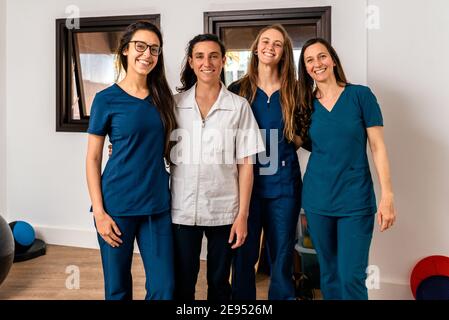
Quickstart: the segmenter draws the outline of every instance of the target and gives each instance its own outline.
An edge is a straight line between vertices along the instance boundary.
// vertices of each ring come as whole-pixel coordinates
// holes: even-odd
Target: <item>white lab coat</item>
[[[239,210],[238,160],[254,155],[265,150],[264,144],[257,123],[247,100],[227,90],[226,86],[222,83],[218,98],[203,121],[195,97],[196,85],[182,93],[175,95],[176,106],[175,113],[179,129],[175,130],[170,139],[178,141],[171,151],[171,159],[175,164],[171,168],[172,220],[175,224],[209,226],[232,225]]]

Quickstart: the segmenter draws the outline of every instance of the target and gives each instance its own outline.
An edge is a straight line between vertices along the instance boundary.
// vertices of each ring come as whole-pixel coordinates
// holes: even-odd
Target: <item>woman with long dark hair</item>
[[[295,299],[295,291],[292,279],[294,246],[296,235],[296,227],[301,206],[301,172],[296,151],[298,146],[307,139],[304,117],[298,110],[299,100],[299,93],[293,56],[292,42],[282,25],[272,25],[261,29],[251,47],[251,56],[247,73],[243,78],[230,85],[229,90],[246,98],[250,103],[259,126],[265,133],[265,146],[268,154],[258,156],[254,172],[254,186],[248,221],[248,236],[245,244],[235,252],[232,286],[234,300],[256,300],[255,266],[259,258],[260,239],[263,228],[269,253],[271,276],[268,298],[278,300]]]
[[[309,137],[312,143],[312,151],[305,174],[302,199],[313,244],[317,252],[321,275],[320,286],[324,299],[367,299],[368,295],[365,283],[369,252],[376,212],[381,231],[391,228],[395,220],[395,211],[388,159],[383,134],[383,119],[377,99],[368,87],[349,83],[346,78],[339,57],[333,47],[325,39],[315,38],[304,43],[300,57],[300,72],[299,76],[301,100],[301,108],[310,120]],[[379,206],[377,206],[366,151],[367,140],[369,144],[379,180],[381,191]]]
[[[229,279],[232,255],[232,250],[244,244],[247,232],[247,220],[253,180],[253,172],[251,156],[264,150],[258,127],[248,102],[241,97],[230,92],[220,80],[225,59],[225,48],[217,36],[209,34],[195,36],[188,44],[184,66],[182,71],[180,93],[175,96],[176,104],[175,113],[179,129],[172,134],[172,139],[178,142],[172,150],[172,160],[174,164],[171,168],[172,215],[175,249],[175,299],[193,300],[195,296],[195,289],[200,263],[200,254],[203,235],[207,237],[207,300],[224,301],[231,299],[231,290]]]
[[[134,241],[137,240],[146,273],[146,299],[172,299],[174,284],[173,259],[173,245],[170,210],[169,176],[165,168],[164,155],[169,161],[169,134],[176,126],[174,114],[174,101],[165,77],[162,36],[157,27],[147,21],[140,21],[128,26],[121,38],[117,53],[119,66],[126,72],[124,79],[96,94],[92,107],[88,131],[88,147],[86,164],[88,185],[101,253],[105,285],[105,299],[132,299],[132,280],[131,269]],[[114,150],[101,176],[101,168],[103,147],[106,134],[114,146]]]

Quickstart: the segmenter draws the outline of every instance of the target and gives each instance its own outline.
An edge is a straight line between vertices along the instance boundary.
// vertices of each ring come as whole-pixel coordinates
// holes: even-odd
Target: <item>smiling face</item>
[[[277,65],[281,59],[284,52],[284,38],[281,32],[275,29],[268,29],[261,34],[258,41],[256,50],[259,61],[259,63],[270,65]]]
[[[190,66],[193,70],[198,80],[196,81],[209,84],[219,83],[222,69],[226,58],[222,56],[221,50],[219,44],[213,41],[202,41],[195,44],[192,51],[192,56],[188,58],[188,62]]]
[[[149,45],[155,45],[160,46],[160,42],[158,36],[153,32],[146,30],[138,30],[133,35],[130,42],[127,47],[123,52],[123,55],[127,56],[127,73],[132,72],[136,73],[140,75],[145,76],[149,74],[153,70],[156,65],[158,61],[158,56],[151,55],[149,46],[144,52],[140,52],[136,50],[136,41],[143,42]]]
[[[330,80],[335,80],[334,67],[336,64],[333,60],[328,50],[322,43],[316,43],[306,48],[304,55],[304,61],[307,73],[317,82],[326,82]]]

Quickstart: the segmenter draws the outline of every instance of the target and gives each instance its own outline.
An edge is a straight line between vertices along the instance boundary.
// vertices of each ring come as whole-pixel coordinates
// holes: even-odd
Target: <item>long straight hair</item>
[[[280,91],[280,99],[284,123],[284,135],[288,141],[293,141],[296,129],[295,126],[295,115],[298,103],[299,95],[299,90],[298,83],[296,79],[296,70],[293,57],[293,49],[292,42],[287,32],[283,26],[279,24],[274,24],[261,29],[251,47],[251,56],[246,75],[237,82],[241,85],[239,94],[244,97],[252,104],[255,98],[257,89],[259,58],[255,53],[262,34],[266,31],[272,29],[279,31],[283,36],[284,40],[282,56],[278,64],[278,73],[280,77],[281,86]]]
[[[175,104],[171,90],[166,79],[163,52],[161,52],[156,65],[152,71],[147,75],[146,82],[149,92],[154,104],[159,112],[164,126],[165,139],[164,154],[165,159],[169,162],[170,160],[169,154],[171,145],[169,137],[171,131],[176,128],[176,122],[174,114],[174,106]],[[125,49],[129,46],[130,41],[135,33],[140,30],[145,30],[155,33],[159,40],[161,48],[163,48],[163,40],[160,30],[153,24],[147,21],[137,21],[127,27],[121,38],[116,52],[118,68],[118,75],[120,75],[121,70],[128,71],[128,64],[127,57],[123,54]]]
[[[299,127],[307,133],[310,126],[310,121],[313,110],[313,100],[317,94],[317,88],[312,77],[308,73],[305,65],[304,54],[307,48],[315,44],[319,43],[325,46],[335,64],[333,71],[338,85],[343,86],[348,84],[341,62],[334,48],[330,44],[329,42],[321,38],[312,38],[305,43],[302,48],[299,60],[299,72],[300,112],[298,115],[297,120],[299,123]]]
[[[197,81],[197,77],[194,72],[189,63],[189,58],[192,58],[193,49],[196,44],[200,42],[209,41],[215,42],[219,45],[222,57],[222,58],[226,55],[226,50],[224,45],[215,34],[199,34],[189,41],[186,50],[186,54],[184,60],[180,79],[182,86],[176,88],[178,92],[183,92],[189,90]],[[222,72],[221,77],[223,81],[223,70]]]

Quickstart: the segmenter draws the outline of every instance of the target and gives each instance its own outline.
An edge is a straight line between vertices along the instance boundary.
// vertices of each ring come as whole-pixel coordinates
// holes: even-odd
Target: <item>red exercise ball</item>
[[[444,276],[449,277],[449,257],[440,255],[434,255],[425,258],[419,261],[415,266],[411,274],[410,281],[411,288],[414,298],[416,298],[417,289],[421,282],[426,279],[432,276]]]

